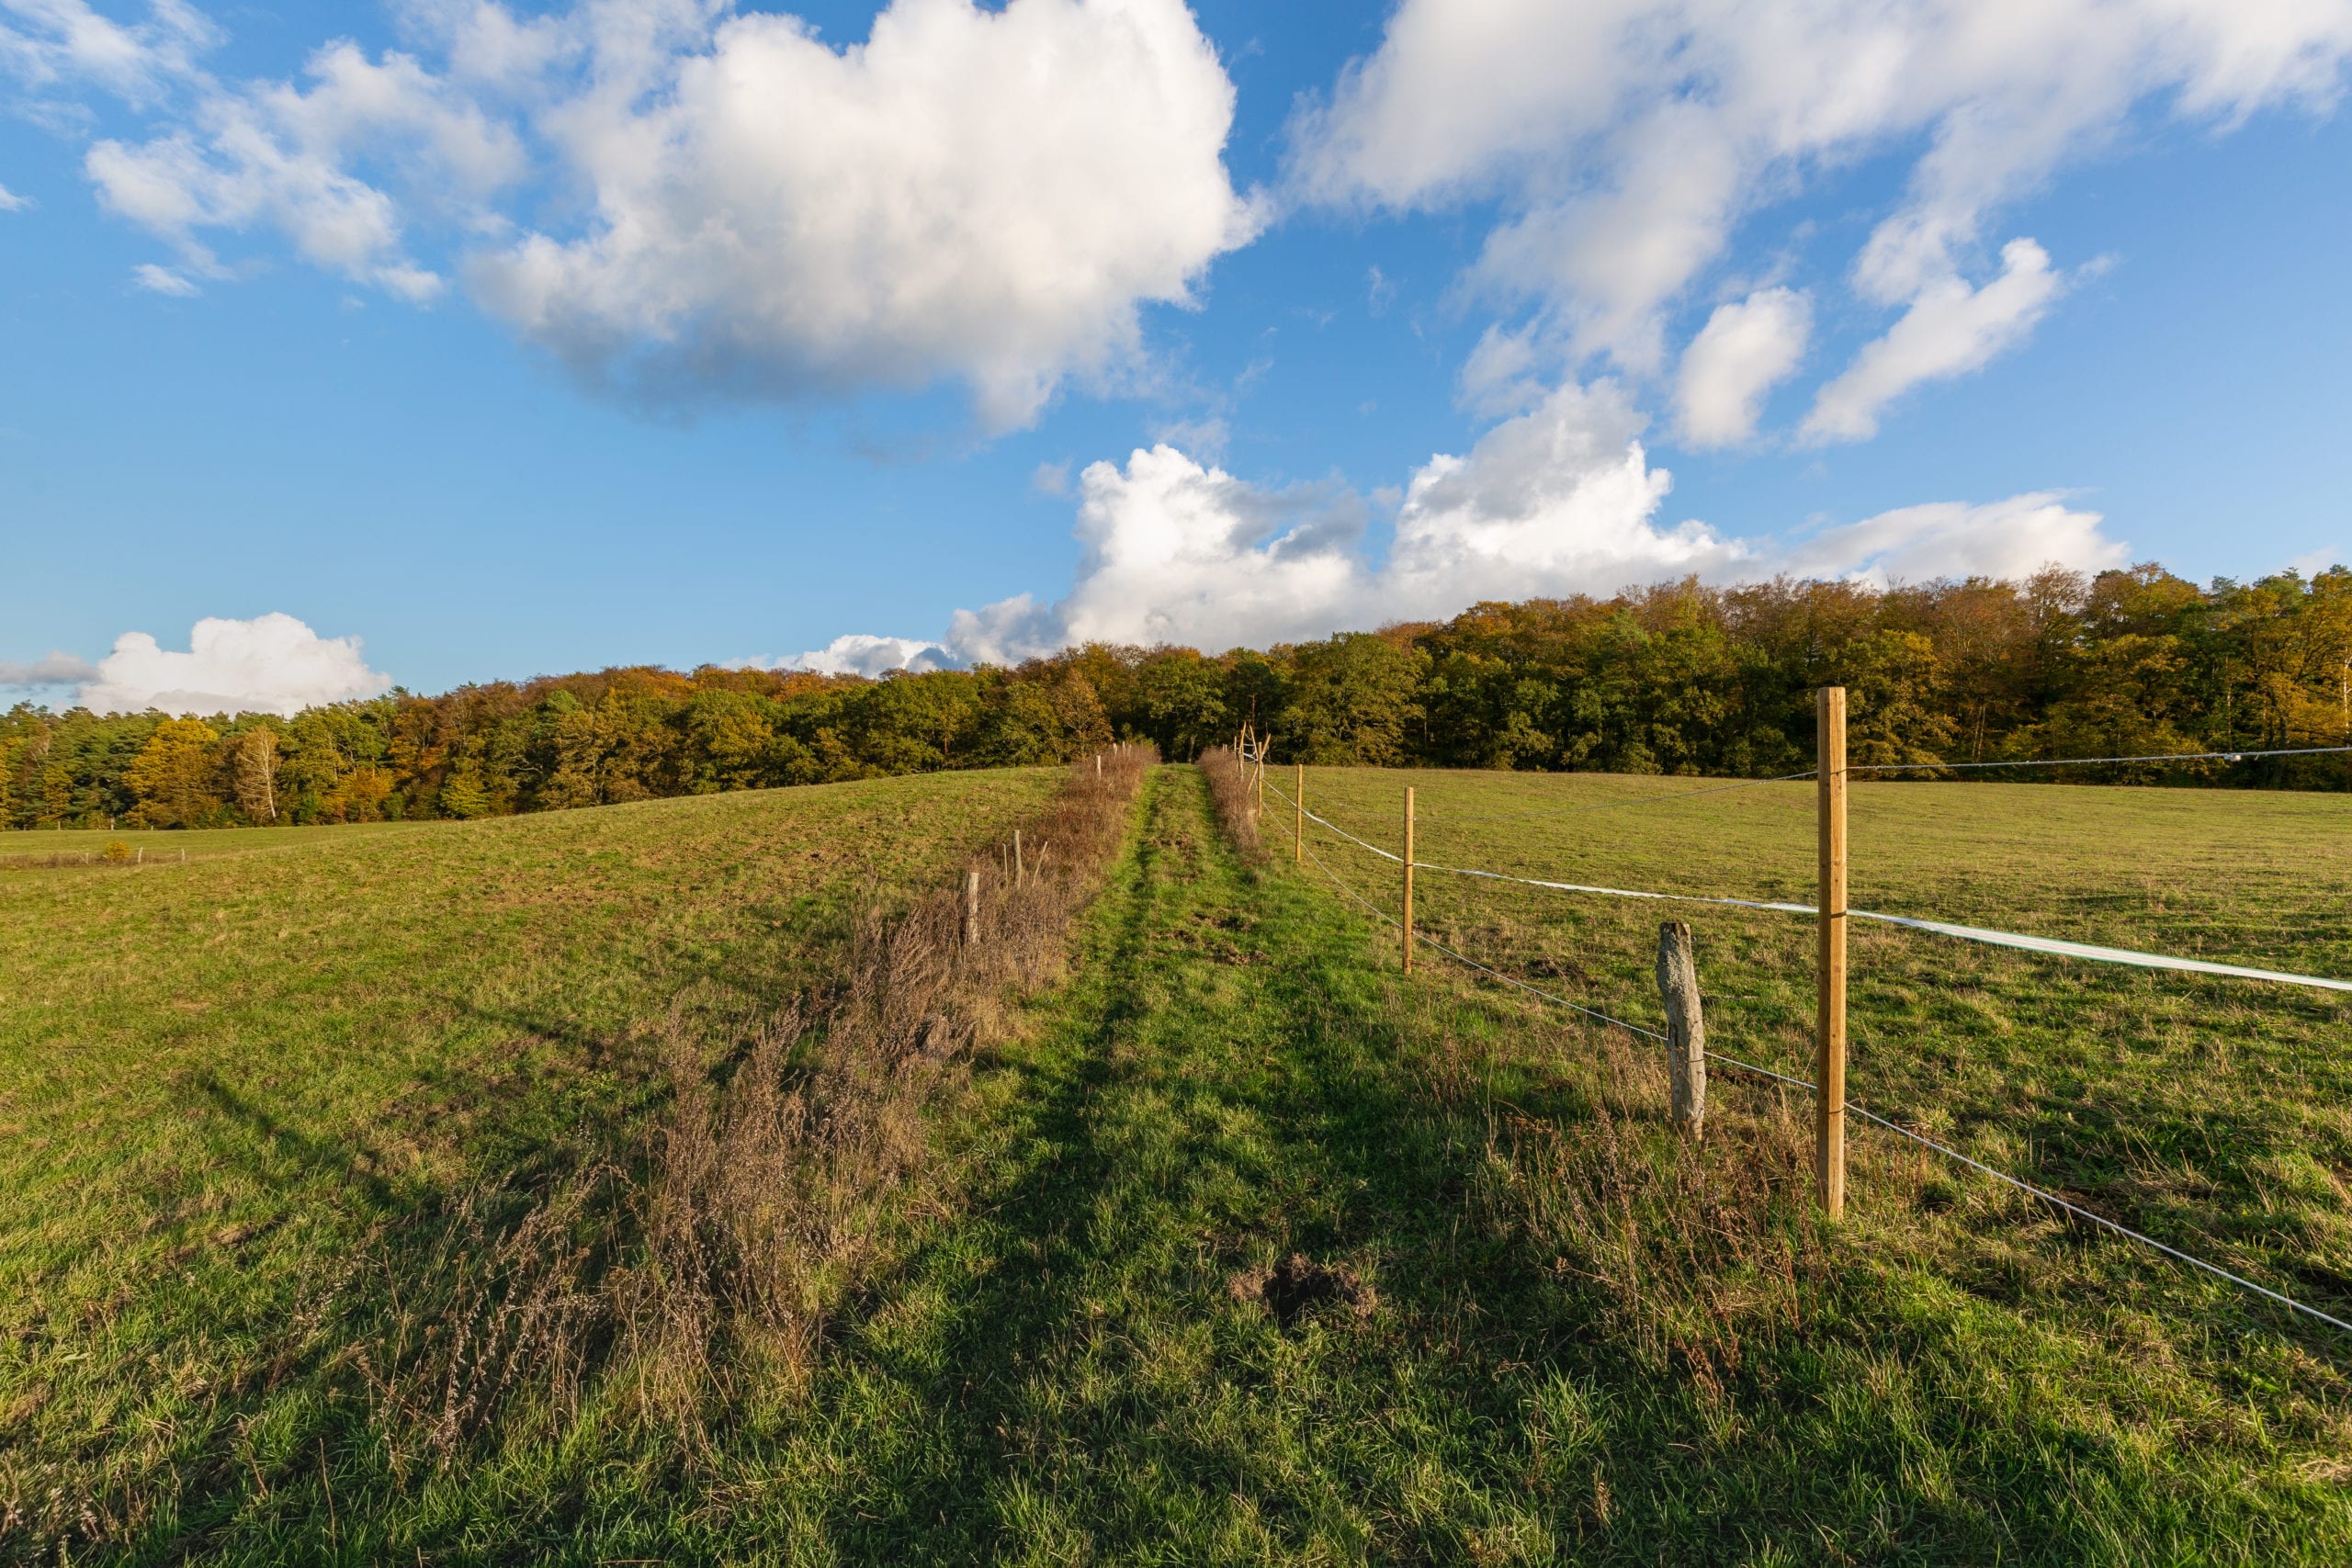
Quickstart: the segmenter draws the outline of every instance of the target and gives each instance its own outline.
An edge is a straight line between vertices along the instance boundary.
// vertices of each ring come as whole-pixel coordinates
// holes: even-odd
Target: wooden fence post
[[[1848,841],[1847,838],[1846,690],[1841,687],[1824,687],[1817,694],[1818,952],[1815,1102],[1817,1199],[1824,1212],[1833,1219],[1842,1216],[1845,1183],[1844,1138],[1845,1128]]]
[[[1295,764],[1295,863],[1303,865],[1304,825],[1304,761]]]
[[[1692,933],[1687,922],[1672,921],[1661,923],[1656,975],[1668,1016],[1668,1052],[1670,1084],[1671,1116],[1678,1132],[1694,1143],[1702,1138],[1706,1093],[1705,1035],[1702,997],[1696,976]]]
[[[1413,908],[1415,843],[1415,788],[1406,785],[1404,805],[1402,927],[1403,947],[1403,972],[1408,976],[1412,970],[1413,950]]]
[[[975,870],[967,873],[966,884],[964,938],[967,948],[977,948],[979,939],[980,874]]]
[[[1025,870],[1021,830],[1015,828],[1012,836],[1013,873],[1013,886],[1017,889],[1023,886],[1025,879]]]

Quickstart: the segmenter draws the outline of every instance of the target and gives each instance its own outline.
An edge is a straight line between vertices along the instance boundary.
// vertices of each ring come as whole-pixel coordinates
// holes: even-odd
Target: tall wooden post
[[[1408,976],[1412,970],[1414,934],[1413,899],[1415,847],[1415,788],[1406,785],[1404,807],[1402,927],[1403,949],[1403,972]]]
[[[1016,828],[1012,835],[1013,874],[1013,885],[1016,889],[1022,886],[1026,879],[1021,830]]]
[[[1295,764],[1295,864],[1303,865],[1304,823],[1304,761]]]
[[[1706,1092],[1705,1038],[1702,997],[1696,976],[1692,933],[1687,922],[1662,922],[1657,961],[1657,978],[1668,1016],[1668,1047],[1672,1122],[1681,1135],[1695,1143],[1702,1138]]]
[[[1847,1036],[1847,886],[1848,882],[1846,693],[1843,687],[1825,687],[1817,693],[1818,936],[1816,1048],[1816,1193],[1821,1207],[1831,1219],[1842,1216],[1845,1181],[1844,1153]]]
[[[967,873],[966,886],[964,936],[966,946],[970,949],[978,946],[979,936],[980,874],[976,870]]]

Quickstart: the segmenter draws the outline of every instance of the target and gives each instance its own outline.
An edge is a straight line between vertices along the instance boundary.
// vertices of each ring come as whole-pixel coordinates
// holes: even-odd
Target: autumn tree
[[[278,819],[277,784],[279,763],[279,738],[276,728],[259,724],[232,736],[227,743],[232,782],[236,805],[248,822],[257,825],[275,825]]]
[[[213,747],[220,738],[218,732],[199,719],[170,718],[160,723],[127,771],[127,781],[138,802],[131,817],[135,824],[158,828],[197,827],[222,808],[222,801],[211,791],[215,772]]]

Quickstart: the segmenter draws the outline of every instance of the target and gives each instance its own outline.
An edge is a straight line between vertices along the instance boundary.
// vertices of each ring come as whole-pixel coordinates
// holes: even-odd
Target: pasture
[[[316,1326],[353,1319],[326,1289],[383,1289],[382,1238],[481,1179],[539,1192],[676,1092],[627,1042],[677,1027],[725,1062],[747,1014],[842,964],[857,901],[933,887],[1052,790],[1049,773],[965,774],[297,840],[162,870],[9,874],[6,1175],[31,1196],[0,1235],[11,1331],[0,1347],[9,1550],[77,1561],[603,1562],[2336,1562],[2352,1537],[2352,1349],[2329,1331],[1858,1127],[1844,1223],[1813,1214],[1804,1100],[1719,1070],[1702,1145],[1673,1136],[1655,1047],[1425,953],[1406,978],[1392,928],[1290,854],[1288,810],[1271,793],[1255,856],[1216,824],[1215,764],[1155,770],[1118,821],[1059,984],[1014,998],[953,1092],[922,1103],[921,1175],[848,1213],[862,1249],[802,1355],[729,1359],[684,1404],[591,1375],[435,1447],[368,1391],[379,1343]],[[1854,1099],[2341,1316],[2352,1307],[2342,998],[2274,986],[2104,968],[1867,927],[1854,940]],[[1853,799],[1855,906],[2322,974],[2352,974],[2340,797],[2004,786],[1872,784]],[[1813,863],[1810,787],[1766,786],[1673,802],[1684,780],[1309,770],[1309,805],[1391,847],[1404,784],[1420,790],[1420,859],[1617,886],[1807,901]],[[1602,1011],[1654,1027],[1657,921],[1691,920],[1715,1048],[1801,1075],[1810,1055],[1811,924],[1799,916],[1575,897],[1421,873],[1421,924],[1445,945]],[[1307,844],[1376,908],[1395,910],[1396,868],[1318,829]]]
[[[275,1443],[341,1439],[301,1325],[384,1233],[482,1181],[524,1186],[623,1137],[660,1092],[642,1066],[647,1046],[677,1019],[716,1040],[838,965],[855,915],[949,884],[967,852],[1001,836],[1053,792],[1052,770],[1013,770],[684,799],[468,823],[126,836],[193,850],[187,863],[0,871],[0,1542],[70,1530],[118,1542],[202,1502],[239,1469],[263,1486]]]

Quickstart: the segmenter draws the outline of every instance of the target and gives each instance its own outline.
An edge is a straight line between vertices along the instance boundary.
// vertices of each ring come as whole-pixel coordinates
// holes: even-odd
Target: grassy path
[[[2324,1561],[2346,1538],[2342,1477],[2314,1472],[2285,1433],[2248,1432],[2226,1389],[2132,1384],[2131,1347],[2087,1345],[1924,1273],[1842,1255],[1809,1261],[1792,1328],[1753,1343],[1747,1364],[1637,1355],[1589,1288],[1497,1209],[1496,1106],[1536,1122],[1590,1123],[1598,1101],[1590,1070],[1563,1071],[1558,1040],[1435,984],[1403,1003],[1360,924],[1299,878],[1249,874],[1222,844],[1195,773],[1168,768],[1149,786],[1138,845],[1086,925],[1077,979],[981,1079],[977,1111],[959,1133],[969,1201],[943,1215],[771,1443],[741,1450],[713,1548],[826,1562],[2094,1562]],[[1356,1271],[1379,1298],[1368,1317],[1328,1303],[1285,1325],[1232,1284],[1293,1251]]]
[[[1428,1112],[1429,1086],[1401,1068],[1361,931],[1300,888],[1250,879],[1219,841],[1195,773],[1164,769],[1151,787],[1138,849],[1091,921],[1078,980],[985,1086],[967,1158],[977,1174],[973,1211],[925,1247],[900,1290],[865,1326],[784,1474],[765,1476],[777,1524],[855,1562],[911,1547],[922,1560],[1170,1561],[1457,1555],[1468,1533],[1543,1534],[1516,1501],[1533,1457],[1497,1422],[1540,1388],[1498,1388],[1496,1365],[1512,1352],[1462,1283],[1501,1265],[1462,1234],[1459,1170],[1476,1152],[1472,1121]],[[1295,1250],[1358,1270],[1382,1303],[1368,1322],[1338,1303],[1306,1312],[1287,1331],[1229,1282]],[[1576,1394],[1553,1391],[1571,1423]]]

